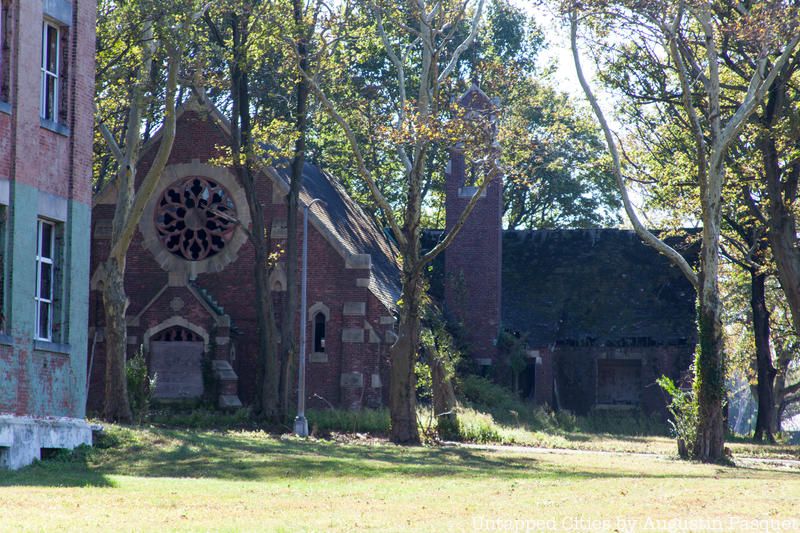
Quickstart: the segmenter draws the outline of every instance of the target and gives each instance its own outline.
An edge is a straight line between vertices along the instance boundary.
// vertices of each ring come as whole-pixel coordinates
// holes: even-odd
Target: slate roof
[[[503,242],[502,323],[505,328],[528,334],[528,341],[531,346],[545,347],[557,343],[575,345],[610,345],[647,344],[668,345],[694,343],[696,338],[695,315],[695,294],[693,288],[678,269],[665,257],[643,244],[633,231],[610,229],[577,229],[567,230],[505,231]],[[696,255],[696,246],[683,245],[683,252],[691,261]],[[683,239],[673,238],[667,241],[679,248]]]
[[[300,194],[301,204],[307,204],[318,197],[327,203],[324,207],[316,204],[310,208],[316,219],[318,229],[328,233],[350,254],[370,254],[372,266],[369,287],[370,291],[390,310],[396,309],[396,303],[400,297],[400,270],[397,260],[398,252],[395,246],[379,228],[373,220],[348,194],[340,182],[331,175],[313,164],[306,162],[303,172],[303,187]],[[276,166],[276,170],[287,183],[291,171],[285,159]]]

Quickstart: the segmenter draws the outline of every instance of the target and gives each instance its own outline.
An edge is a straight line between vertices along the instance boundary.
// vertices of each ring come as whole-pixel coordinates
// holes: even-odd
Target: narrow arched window
[[[314,316],[313,324],[314,352],[325,352],[325,340],[326,316],[321,312],[317,312]]]

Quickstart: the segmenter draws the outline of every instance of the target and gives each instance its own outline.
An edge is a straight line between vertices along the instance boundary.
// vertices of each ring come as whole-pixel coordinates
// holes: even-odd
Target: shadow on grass
[[[279,439],[263,434],[227,432],[203,432],[155,429],[142,432],[142,440],[106,449],[84,450],[78,459],[42,462],[0,478],[0,486],[18,486],[113,487],[112,474],[145,477],[205,478],[267,482],[284,479],[307,480],[344,478],[363,479],[397,478],[498,479],[520,479],[567,480],[620,478],[659,479],[710,478],[720,474],[712,470],[690,473],[659,467],[645,473],[634,467],[609,467],[599,457],[596,467],[590,462],[585,465],[560,465],[555,461],[532,454],[458,448],[401,447],[389,445],[336,444],[328,441]],[[726,478],[753,477],[745,471],[730,469],[724,474]],[[800,472],[782,472],[790,477]]]
[[[94,452],[88,447],[82,447],[70,452],[66,452],[51,460],[38,461],[27,467],[16,471],[3,471],[0,477],[0,487],[21,486],[68,487],[114,487],[115,483],[105,474],[94,469],[89,465],[88,457]]]

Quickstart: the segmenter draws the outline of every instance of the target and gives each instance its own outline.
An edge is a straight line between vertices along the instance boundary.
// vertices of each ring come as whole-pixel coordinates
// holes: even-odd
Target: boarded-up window
[[[618,360],[598,359],[597,364],[597,404],[606,405],[622,405],[639,406],[641,393],[641,360]]]

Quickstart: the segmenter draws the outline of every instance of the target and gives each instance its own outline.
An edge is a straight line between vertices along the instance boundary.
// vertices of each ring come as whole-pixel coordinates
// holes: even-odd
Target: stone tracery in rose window
[[[213,180],[202,177],[190,177],[168,187],[162,194],[155,211],[155,227],[160,240],[169,251],[177,256],[190,261],[199,261],[212,257],[222,251],[232,237],[236,228],[236,210],[235,205],[228,191]]]

